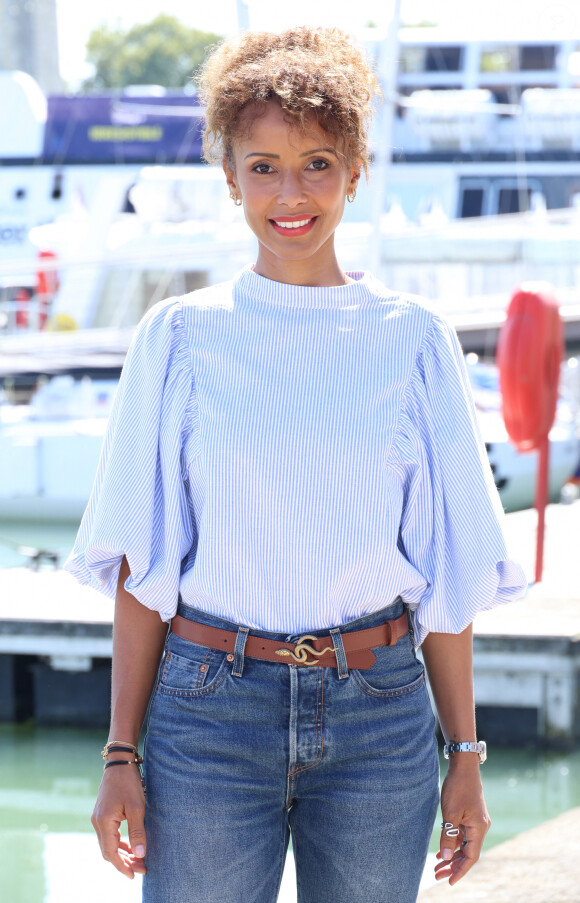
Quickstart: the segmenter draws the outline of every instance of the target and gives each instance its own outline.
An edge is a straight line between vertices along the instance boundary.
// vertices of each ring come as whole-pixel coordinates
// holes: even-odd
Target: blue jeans
[[[298,903],[415,903],[438,803],[439,769],[433,718],[422,669],[408,634],[393,647],[375,648],[376,662],[370,670],[339,672],[338,668],[279,664],[238,654],[232,663],[225,652],[209,650],[170,633],[150,706],[145,751],[147,871],[143,884],[143,903],[273,903],[277,899],[291,831],[297,876]],[[377,625],[404,611],[400,599],[384,610],[340,626],[341,633]],[[237,631],[238,625],[180,604],[179,614],[209,625]],[[252,630],[250,634],[294,643],[299,637]]]

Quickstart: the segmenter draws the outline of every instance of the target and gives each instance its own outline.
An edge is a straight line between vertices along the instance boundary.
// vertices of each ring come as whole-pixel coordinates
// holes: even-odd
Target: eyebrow
[[[331,153],[337,157],[339,156],[333,148],[325,147],[320,147],[300,154],[299,156],[303,157],[322,152]],[[276,154],[268,153],[253,152],[246,155],[244,159],[256,156],[279,160],[280,156]]]

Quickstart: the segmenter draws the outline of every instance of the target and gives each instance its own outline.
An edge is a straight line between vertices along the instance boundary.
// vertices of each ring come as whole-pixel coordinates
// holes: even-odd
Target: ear
[[[236,180],[235,171],[231,162],[225,154],[222,161],[222,166],[226,177],[226,181],[230,192],[236,195],[240,194],[238,185]]]
[[[360,179],[361,172],[361,168],[360,163],[356,163],[358,164],[351,168],[350,181],[349,180],[348,190],[350,191],[357,188],[358,182]]]

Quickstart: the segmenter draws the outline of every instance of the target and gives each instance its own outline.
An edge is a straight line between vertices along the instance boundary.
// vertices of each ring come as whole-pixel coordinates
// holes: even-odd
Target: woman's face
[[[361,169],[348,168],[336,139],[324,131],[314,119],[305,133],[289,123],[284,112],[277,102],[269,101],[265,113],[250,110],[246,115],[253,116],[248,133],[235,141],[233,147],[234,169],[224,160],[224,166],[230,190],[243,199],[246,220],[259,241],[259,253],[255,268],[259,274],[277,281],[316,285],[340,284],[345,278],[337,264],[334,249],[334,232],[342,217],[347,193],[355,189]]]

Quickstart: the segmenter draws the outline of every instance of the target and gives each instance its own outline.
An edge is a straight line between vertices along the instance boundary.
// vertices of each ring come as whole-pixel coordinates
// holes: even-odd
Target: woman
[[[460,349],[454,332],[431,307],[387,289],[368,273],[344,273],[334,251],[334,232],[368,162],[368,127],[376,84],[366,60],[339,30],[299,28],[280,34],[244,34],[214,51],[201,77],[207,103],[205,154],[223,164],[227,185],[259,242],[256,262],[230,282],[156,305],[142,320],[127,357],[94,490],[67,568],[81,580],[115,597],[112,718],[103,779],[93,818],[103,854],[125,876],[144,873],[144,901],[271,903],[276,899],[291,831],[300,902],[415,901],[438,802],[438,758],[431,709],[415,647],[422,647],[443,734],[452,747],[442,794],[443,826],[436,875],[455,884],[478,859],[489,821],[482,792],[473,703],[471,622],[477,611],[515,598],[525,585],[521,569],[507,560],[499,520],[502,513],[476,423]],[[144,763],[147,804],[139,775],[137,743],[151,694]],[[127,819],[129,843],[120,840],[120,824]]]

